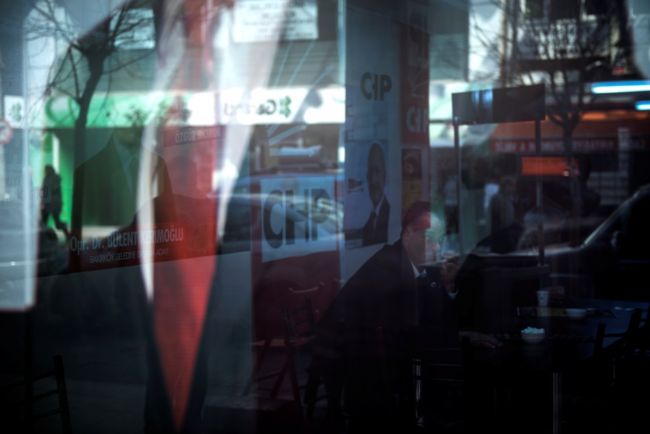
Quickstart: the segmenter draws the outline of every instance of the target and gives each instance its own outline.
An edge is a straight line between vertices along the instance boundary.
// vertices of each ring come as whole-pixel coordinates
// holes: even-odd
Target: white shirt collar
[[[382,196],[379,202],[375,208],[372,210],[375,212],[376,216],[379,216],[380,211],[381,207],[382,206],[385,199],[385,195],[382,195]]]
[[[416,278],[423,276],[426,276],[426,271],[424,271],[420,272],[420,271],[414,263],[409,259],[409,261],[411,264],[415,279]]]

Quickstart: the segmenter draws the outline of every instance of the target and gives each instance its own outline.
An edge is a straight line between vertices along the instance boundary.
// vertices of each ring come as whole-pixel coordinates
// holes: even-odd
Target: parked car
[[[591,233],[581,245],[574,248],[561,247],[549,249],[548,255],[552,270],[563,283],[570,284],[574,282],[584,282],[593,287],[593,295],[605,298],[650,300],[650,287],[647,283],[647,274],[650,264],[650,184],[641,188],[623,203],[599,226]]]
[[[647,283],[647,273],[650,268],[650,184],[641,188],[633,195],[621,204],[608,218],[599,225],[579,245],[572,245],[567,242],[547,245],[545,251],[545,262],[550,267],[550,283],[564,286],[568,294],[617,299],[650,300],[650,287]],[[536,246],[531,245],[503,254],[492,253],[487,243],[480,243],[469,256],[469,265],[462,267],[459,273],[459,280],[468,279],[466,274],[491,267],[529,267],[537,264],[538,252]]]

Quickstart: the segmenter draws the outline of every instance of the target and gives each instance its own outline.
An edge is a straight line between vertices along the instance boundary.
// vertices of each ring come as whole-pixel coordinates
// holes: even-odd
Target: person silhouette
[[[46,226],[51,214],[56,228],[64,232],[66,238],[69,238],[69,233],[66,224],[60,220],[60,215],[62,208],[61,179],[55,170],[53,166],[48,164],[44,169],[44,177],[41,189],[42,196],[41,209],[41,225]]]
[[[395,243],[385,245],[365,262],[347,281],[318,323],[312,351],[314,359],[313,364],[323,378],[328,400],[328,416],[335,418],[341,410],[341,396],[344,395],[350,418],[349,432],[397,432],[409,419],[413,407],[410,371],[413,352],[417,343],[439,338],[453,342],[466,336],[472,344],[494,347],[498,344],[494,338],[476,332],[458,330],[455,305],[456,289],[455,285],[456,265],[453,261],[440,268],[426,267],[427,249],[433,246],[427,242],[432,222],[429,202],[417,201],[403,215],[401,236]]]

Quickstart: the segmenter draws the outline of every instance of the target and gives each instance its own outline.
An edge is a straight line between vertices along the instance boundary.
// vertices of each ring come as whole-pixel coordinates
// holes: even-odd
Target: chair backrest
[[[602,323],[597,324],[597,329],[594,344],[594,356],[599,356],[602,352],[604,347],[604,343],[606,328],[606,324]]]
[[[642,328],[641,326],[643,310],[637,308],[633,310],[629,320],[628,327],[623,336],[621,347],[619,354],[620,357],[628,358],[632,357],[639,346],[641,341]]]
[[[417,355],[414,359],[414,363],[416,368],[415,376],[425,381],[436,382],[445,382],[458,383],[462,382],[464,377],[463,352],[461,346],[455,347],[433,348],[419,351]]]
[[[648,357],[647,352],[650,348],[650,304],[646,311],[645,318],[643,324],[640,328],[638,340],[638,349],[641,356]]]
[[[297,339],[311,337],[313,336],[318,318],[318,313],[314,306],[314,301],[322,294],[326,287],[324,283],[321,282],[316,286],[300,290],[288,289],[292,297],[288,298],[292,301],[292,305],[285,305],[282,310],[282,314],[285,327],[285,333],[288,343],[291,343]]]
[[[310,337],[313,335],[316,322],[316,317],[312,301],[310,297],[305,297],[303,304],[297,307],[291,308],[285,307],[283,310],[283,318],[285,326],[286,336],[288,343],[292,343],[297,339]]]
[[[37,421],[59,415],[61,422],[62,433],[68,434],[72,432],[63,364],[63,358],[57,354],[53,359],[53,370],[27,379],[22,379],[0,387],[0,405],[4,427],[11,427],[12,423],[17,425],[18,429],[33,432]]]
[[[624,333],[607,334],[605,324],[601,323],[598,324],[595,339],[594,352],[594,356],[601,357],[606,356],[612,359],[618,359],[631,356],[637,347],[640,334],[642,330],[641,324],[642,320],[642,309],[634,309],[630,316],[627,329]],[[620,339],[613,345],[606,349],[604,345],[605,338],[614,337]]]
[[[635,365],[635,352],[638,347],[638,341],[641,330],[642,309],[635,309],[630,316],[627,329],[622,333],[607,334],[605,324],[601,323],[598,324],[595,340],[593,356],[591,360],[591,365],[600,368],[598,372],[607,374],[594,378],[593,384],[597,384],[598,377],[601,379],[601,384],[609,385],[620,384],[631,384],[638,383],[637,373],[634,369]],[[609,337],[619,339],[605,348],[605,339]]]

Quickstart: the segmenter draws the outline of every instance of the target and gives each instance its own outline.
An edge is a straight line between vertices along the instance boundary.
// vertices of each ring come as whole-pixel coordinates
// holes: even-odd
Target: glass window
[[[649,2],[584,0],[410,0],[401,2],[354,0],[33,0],[4,3],[0,33],[0,268],[0,386],[20,384],[1,397],[3,431],[124,432],[403,432],[416,425],[424,431],[472,432],[489,428],[592,429],[616,425],[622,432],[645,421],[635,394],[647,377],[647,318],[650,295],[647,285],[650,71]],[[9,403],[23,399],[29,404],[22,414]],[[59,412],[44,420],[35,417],[59,405]],[[56,383],[59,389],[51,395],[41,393]],[[614,363],[617,375],[599,367]],[[53,369],[60,377],[40,377]]]

